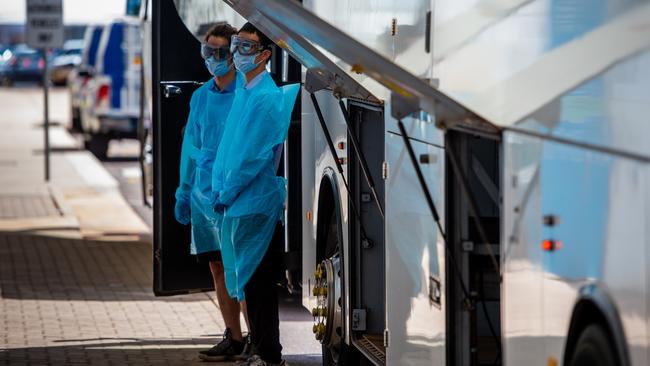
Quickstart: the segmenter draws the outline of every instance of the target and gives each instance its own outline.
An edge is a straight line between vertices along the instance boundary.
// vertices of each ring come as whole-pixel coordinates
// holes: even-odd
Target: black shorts
[[[217,261],[222,262],[222,260],[221,251],[215,250],[197,254],[196,256],[197,260],[197,262],[202,263],[208,263],[213,261]]]

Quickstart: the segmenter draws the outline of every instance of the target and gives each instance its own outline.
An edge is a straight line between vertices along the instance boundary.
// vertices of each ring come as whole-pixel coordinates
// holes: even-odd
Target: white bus
[[[174,5],[161,0],[157,19],[154,5],[153,33],[166,31],[160,22],[184,20],[191,34],[199,18],[230,19],[234,16],[224,3],[255,24],[279,45],[271,68],[277,81],[303,82],[300,115],[294,117],[286,150],[284,174],[289,178],[288,226],[286,236],[288,287],[302,293],[303,305],[314,312],[314,335],[323,345],[323,364],[340,365],[649,365],[650,282],[646,267],[650,254],[650,145],[646,141],[650,133],[650,1],[577,0],[408,0],[306,0],[302,2],[261,0],[175,0]],[[194,289],[201,279],[207,288],[210,277],[179,278],[171,273],[183,264],[171,247],[179,229],[170,225],[174,183],[164,156],[157,165],[159,182],[156,236],[156,291],[164,295]],[[155,74],[159,110],[166,108],[164,95],[180,85],[164,73]],[[171,124],[160,114],[154,114],[154,127]],[[160,128],[157,151],[170,140]],[[170,162],[180,148],[163,150]],[[201,9],[202,18],[191,9]]]

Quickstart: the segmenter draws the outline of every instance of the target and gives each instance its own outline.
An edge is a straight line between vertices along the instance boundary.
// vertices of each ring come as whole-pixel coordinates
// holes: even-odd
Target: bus
[[[173,191],[177,185],[180,133],[192,89],[207,76],[196,51],[198,31],[203,23],[251,21],[277,44],[270,70],[277,83],[303,83],[286,142],[283,171],[289,182],[285,245],[286,288],[301,294],[304,306],[314,314],[314,336],[323,346],[323,365],[599,365],[648,365],[650,283],[646,265],[650,255],[650,146],[645,140],[650,134],[650,2],[602,0],[412,1],[319,0],[287,1],[257,0],[163,0],[155,2],[152,15],[154,168],[155,181],[154,290],[158,295],[171,295],[211,288],[207,269],[196,268],[180,243],[189,234],[173,221]]]

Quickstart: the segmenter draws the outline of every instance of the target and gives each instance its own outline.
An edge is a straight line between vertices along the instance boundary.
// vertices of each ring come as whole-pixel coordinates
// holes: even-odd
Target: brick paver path
[[[48,194],[42,194],[4,195],[0,194],[0,219],[28,218],[35,217],[57,216],[61,214],[52,197]]]
[[[151,251],[149,243],[131,242],[99,242],[76,239],[67,239],[21,234],[0,234],[0,352],[0,364],[61,364],[123,365],[184,364],[198,363],[196,352],[214,342],[223,325],[215,305],[206,293],[170,298],[154,298],[151,289]]]

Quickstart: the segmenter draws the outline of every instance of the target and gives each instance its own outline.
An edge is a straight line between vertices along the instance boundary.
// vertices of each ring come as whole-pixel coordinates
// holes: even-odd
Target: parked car
[[[44,60],[41,53],[24,45],[19,45],[12,49],[9,49],[9,53],[3,51],[3,55],[8,54],[9,56],[0,69],[0,80],[3,86],[11,86],[17,81],[33,81],[42,82],[42,78],[44,66]]]
[[[10,47],[3,45],[1,46],[0,47],[0,66],[7,62],[8,61],[12,54],[12,51]]]
[[[104,26],[100,25],[89,25],[86,29],[81,50],[79,65],[71,70],[68,76],[67,84],[70,97],[71,114],[71,123],[68,129],[73,132],[82,132],[82,127],[80,107],[84,96],[84,89],[94,73],[99,45]]]
[[[81,56],[84,40],[80,39],[76,39],[74,40],[69,40],[64,43],[64,47],[54,56],[51,63],[50,76],[51,82],[55,85],[66,85],[68,76],[72,69],[78,66],[81,62]]]
[[[1,46],[0,49],[0,75],[2,75],[4,69],[7,62],[11,57],[12,56],[12,52],[10,48],[5,46]]]
[[[82,101],[80,105],[80,117],[85,140],[85,147],[100,158],[106,158],[109,143],[111,139],[137,138],[137,124],[139,116],[140,100],[140,70],[142,62],[142,41],[141,26],[138,18],[123,18],[112,21],[104,27],[98,47],[95,71],[83,90]]]

